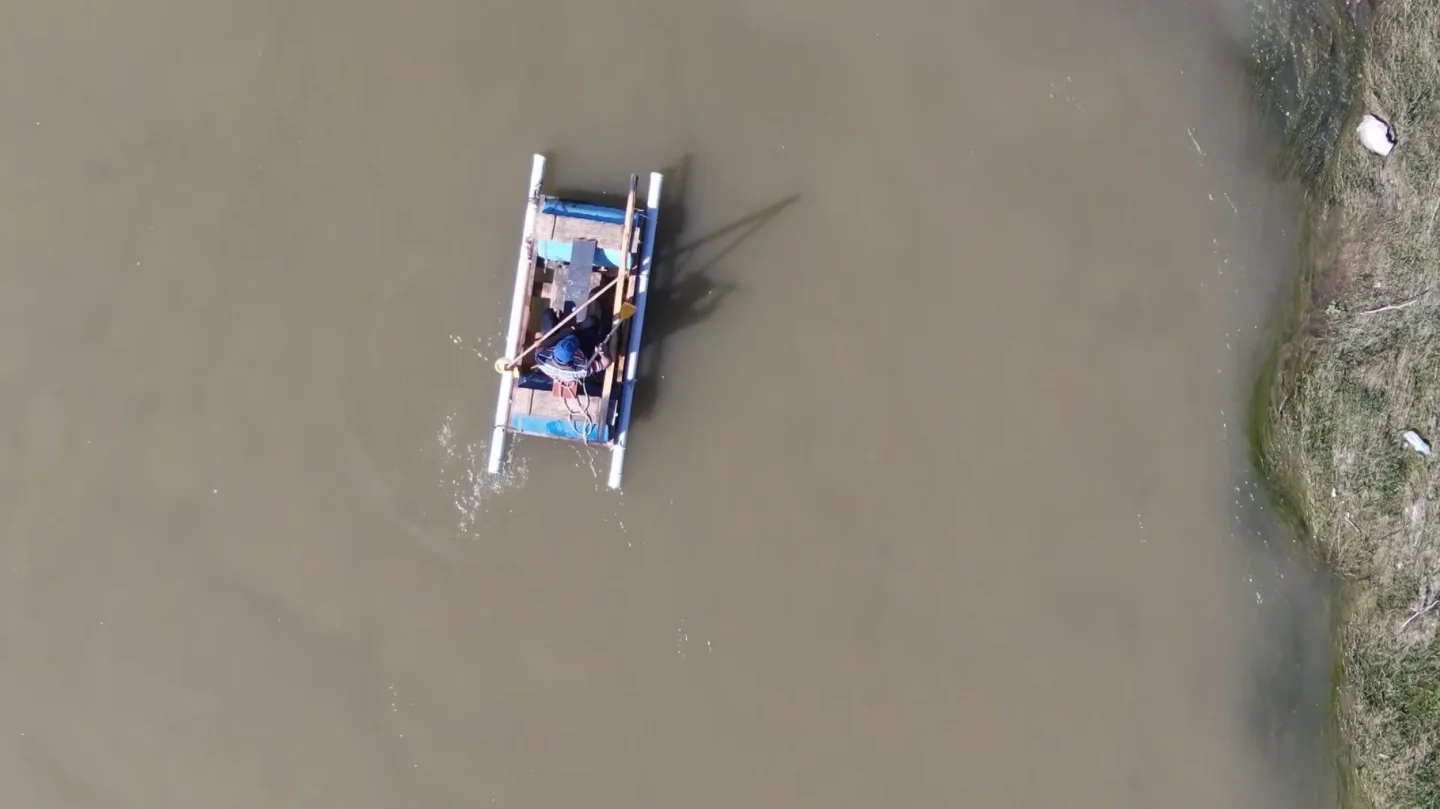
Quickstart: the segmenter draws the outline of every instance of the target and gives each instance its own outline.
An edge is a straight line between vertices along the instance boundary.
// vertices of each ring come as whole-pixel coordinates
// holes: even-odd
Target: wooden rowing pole
[[[625,216],[621,234],[621,260],[617,280],[621,282],[616,291],[614,303],[611,330],[605,341],[604,352],[613,360],[605,373],[600,401],[604,403],[608,402],[620,364],[619,359],[614,352],[620,324],[625,318],[622,314],[622,310],[630,298],[632,285],[626,280],[630,274],[631,255],[634,236],[633,223],[638,185],[638,175],[631,173],[625,210]]]
[[[623,273],[602,287],[582,304],[578,306],[562,319],[551,329],[523,350],[514,359],[501,358],[496,361],[495,368],[498,372],[503,374],[508,373],[516,369],[523,358],[533,351],[570,322],[580,312],[593,303],[625,277]]]

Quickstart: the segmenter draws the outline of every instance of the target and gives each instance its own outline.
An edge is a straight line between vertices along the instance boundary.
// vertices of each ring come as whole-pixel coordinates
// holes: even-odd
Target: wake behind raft
[[[507,332],[505,356],[495,363],[500,380],[487,468],[492,475],[502,471],[508,433],[608,447],[612,453],[607,486],[620,489],[628,440],[663,177],[651,172],[644,210],[637,209],[638,176],[632,173],[624,210],[542,194],[546,157],[536,154],[533,159]]]

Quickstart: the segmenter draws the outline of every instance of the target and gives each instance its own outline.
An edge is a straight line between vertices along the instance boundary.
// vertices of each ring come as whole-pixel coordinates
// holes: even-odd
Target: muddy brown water
[[[8,0],[0,42],[0,449],[0,799],[12,807],[344,806],[653,807],[813,806],[1236,807],[1307,805],[1309,731],[1328,663],[1273,650],[1288,632],[1317,647],[1310,623],[1258,607],[1279,575],[1253,548],[1242,413],[1269,303],[1285,278],[1294,207],[1269,177],[1236,50],[1202,4],[1123,2],[897,2],[461,3]],[[504,480],[480,474],[530,152],[547,151],[558,184],[619,192],[629,171],[667,170],[667,201],[649,361],[623,496],[602,491],[606,457],[538,441],[519,442]]]

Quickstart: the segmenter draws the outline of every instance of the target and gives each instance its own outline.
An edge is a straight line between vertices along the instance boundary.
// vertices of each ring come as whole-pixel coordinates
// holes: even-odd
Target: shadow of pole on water
[[[687,241],[680,239],[686,228],[686,205],[692,177],[691,156],[686,154],[676,166],[665,169],[666,182],[657,229],[655,253],[648,292],[640,367],[640,383],[635,390],[632,415],[636,419],[648,418],[660,400],[664,344],[668,338],[709,318],[738,287],[734,281],[716,277],[715,270],[724,259],[799,198],[798,193],[782,199],[703,236]]]

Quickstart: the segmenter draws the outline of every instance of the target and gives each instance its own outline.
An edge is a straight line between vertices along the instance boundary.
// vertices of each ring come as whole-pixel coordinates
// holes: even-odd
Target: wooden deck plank
[[[593,239],[601,249],[616,250],[621,249],[622,229],[621,225],[568,217],[558,217],[552,214],[541,214],[537,217],[536,232],[537,238],[550,241],[567,242],[577,239]],[[632,238],[631,252],[638,249],[638,241]],[[640,229],[636,228],[636,235]]]
[[[549,391],[530,391],[533,395],[528,414],[550,418],[573,419],[583,421],[582,412],[588,412],[591,419],[597,423],[601,421],[602,401],[598,396],[583,398],[572,400],[568,408],[566,402]],[[588,410],[582,411],[581,405],[588,403]]]
[[[535,391],[531,389],[523,388],[517,386],[512,393],[512,413],[527,415],[532,412],[533,402]]]

